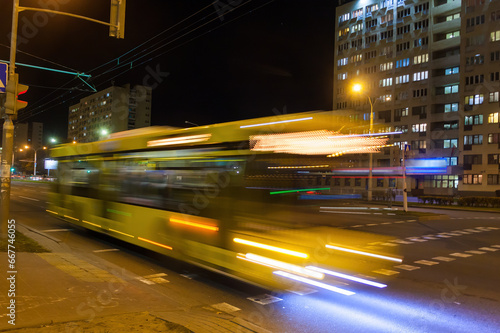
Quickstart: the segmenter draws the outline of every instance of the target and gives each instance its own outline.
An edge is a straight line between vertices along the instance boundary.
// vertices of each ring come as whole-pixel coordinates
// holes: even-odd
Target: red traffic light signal
[[[28,106],[28,102],[19,100],[18,101],[18,96],[22,94],[26,93],[29,88],[28,86],[18,83],[18,74],[14,74],[14,76],[10,78],[7,84],[6,89],[6,95],[5,109],[5,113],[9,115],[17,115],[18,111]]]

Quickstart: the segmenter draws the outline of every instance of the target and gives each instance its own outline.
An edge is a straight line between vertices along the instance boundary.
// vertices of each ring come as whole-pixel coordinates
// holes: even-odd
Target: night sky
[[[214,5],[213,1],[165,0],[127,0],[125,39],[116,39],[108,36],[109,27],[72,18],[41,13],[27,12],[20,13],[17,62],[93,75],[89,83],[99,90],[115,85],[132,84],[143,84],[153,86],[152,124],[185,127],[185,120],[201,125],[227,121],[274,115],[273,109],[290,113],[315,110],[331,110],[334,40],[335,0],[269,0],[233,1],[223,0]],[[80,80],[71,75],[18,67],[21,83],[29,85],[31,90],[23,98],[29,102],[28,112],[19,116],[19,121],[39,121],[44,123],[44,137],[55,136],[66,139],[68,107],[91,93]],[[105,21],[109,20],[109,0],[90,1],[76,0],[20,0],[22,6],[29,7],[56,4],[59,10],[86,16]],[[11,0],[3,0],[0,9],[0,60],[9,60],[9,53],[12,10]],[[207,8],[181,24],[174,25],[207,6]],[[219,8],[228,2],[232,12],[224,12]]]

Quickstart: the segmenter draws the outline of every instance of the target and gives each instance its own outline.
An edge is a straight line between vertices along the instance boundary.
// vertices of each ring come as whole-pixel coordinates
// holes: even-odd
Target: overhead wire
[[[125,67],[131,67],[106,80],[107,81],[111,80],[126,73],[131,70],[143,65],[148,62],[156,58],[174,50],[190,42],[249,14],[275,1],[276,0],[270,0],[270,1],[217,26],[176,46],[145,60],[134,66],[131,66],[133,63],[167,46],[185,36],[203,27],[217,19],[219,16],[187,32],[176,38],[133,60],[128,60],[125,64],[121,64],[92,77],[89,81],[94,81],[98,78],[115,70]],[[165,30],[130,50],[118,57],[92,69],[89,73],[105,66],[120,59],[159,36],[211,6],[218,1],[214,1],[211,5],[206,6]],[[55,100],[54,98],[53,100],[36,107],[35,109],[30,109],[30,115],[27,114],[23,121],[40,114],[57,106],[66,102],[65,99],[49,108],[33,113],[35,111]],[[66,97],[64,95],[68,94],[76,90],[83,92],[71,97],[72,99],[83,95],[86,90],[80,89],[78,86],[71,89],[64,89],[68,91],[57,97],[58,99]],[[225,13],[231,12],[251,2],[253,0],[249,0],[240,5],[229,10]],[[191,24],[187,27],[186,27],[164,39],[162,41],[176,35],[194,24]],[[160,41],[139,52],[137,55],[147,50],[161,42]],[[213,14],[212,13],[196,21],[195,23],[205,19]],[[63,89],[64,84],[59,89]]]

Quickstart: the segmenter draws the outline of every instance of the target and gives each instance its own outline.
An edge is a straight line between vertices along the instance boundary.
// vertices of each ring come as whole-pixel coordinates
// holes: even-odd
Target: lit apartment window
[[[472,115],[468,116],[465,116],[464,121],[465,119],[465,125],[482,125],[483,123],[483,115]]]
[[[392,95],[390,94],[386,94],[388,95],[381,95],[379,98],[380,101],[383,102],[388,102],[392,100]]]
[[[345,58],[339,59],[338,62],[338,66],[343,66],[348,64],[348,59],[346,56]]]
[[[340,30],[339,31],[339,37],[342,37],[348,34],[349,32],[349,27],[345,27],[347,28],[344,28]]]
[[[424,54],[420,55],[414,56],[414,64],[427,63],[429,59],[428,54]]]
[[[395,80],[396,85],[397,84],[408,83],[409,81],[409,74],[404,75],[398,76],[397,76]]]
[[[449,86],[445,86],[444,89],[444,94],[447,94],[458,93],[458,91],[459,85],[453,85]]]
[[[394,4],[394,0],[384,0],[380,2],[380,6],[381,10],[383,8],[392,7]]]
[[[361,7],[360,9],[354,10],[352,13],[352,18],[362,17],[363,15],[363,10]]]
[[[457,14],[454,14],[446,16],[446,21],[451,21],[457,19],[461,18],[460,17],[460,13],[455,13]]]
[[[393,68],[393,62],[386,62],[388,63],[384,63],[380,65],[380,71],[392,70]]]
[[[354,24],[351,28],[351,32],[354,33],[358,31],[362,31],[363,29],[363,24],[361,23],[358,23]]]
[[[457,112],[458,110],[458,103],[451,103],[449,104],[445,104],[444,107],[444,111],[445,113],[450,112]]]
[[[490,41],[494,42],[496,41],[500,41],[500,30],[496,30],[498,31],[491,32],[490,35]]]
[[[496,113],[490,113],[488,116],[488,123],[499,123],[499,112],[494,112]]]
[[[458,147],[458,139],[454,138],[456,139],[444,139],[443,142],[443,148],[447,149],[450,148],[454,148]]]
[[[423,72],[419,72],[413,73],[413,81],[419,81],[423,80],[428,79],[428,71],[421,71]]]
[[[412,131],[413,133],[422,132],[426,132],[426,128],[427,124],[426,123],[423,123],[419,124],[413,124],[412,127]]]
[[[446,68],[445,71],[445,75],[447,75],[458,74],[459,72],[459,67],[454,67],[450,68]]]
[[[484,95],[482,94],[475,94],[477,95],[466,96],[465,99],[465,104],[468,105],[475,105],[482,104],[484,99]]]
[[[350,13],[348,13],[341,15],[339,18],[339,23],[341,23],[345,21],[348,21],[350,18]]]
[[[489,101],[490,103],[495,102],[499,102],[499,92],[497,91],[498,92],[493,92],[489,93]]]
[[[378,4],[372,4],[374,5],[367,6],[366,9],[366,16],[371,15],[371,12],[374,11],[378,10],[379,8],[378,9]]]
[[[446,34],[446,39],[448,39],[455,38],[460,36],[460,31],[456,31],[452,32]]]
[[[488,136],[488,144],[498,144],[500,141],[500,133],[489,133]]]
[[[393,83],[393,79],[391,78],[386,78],[381,80],[380,79],[379,86],[382,87],[392,86]]]
[[[392,11],[387,14],[380,17],[380,23],[383,24],[389,22],[393,20],[393,13]]]
[[[483,142],[483,135],[477,134],[475,135],[468,135],[464,136],[464,145],[481,145]]]
[[[482,175],[480,174],[464,174],[463,177],[463,183],[469,185],[481,185],[482,183]]]
[[[404,58],[406,59],[397,60],[396,63],[396,68],[407,67],[408,67],[410,62],[409,63],[409,58]]]

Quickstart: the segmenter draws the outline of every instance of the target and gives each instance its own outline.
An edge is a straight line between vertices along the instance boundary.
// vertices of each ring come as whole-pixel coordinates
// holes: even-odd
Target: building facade
[[[358,0],[339,6],[336,11],[334,81],[333,104],[335,109],[354,109],[366,111],[365,117],[370,117],[370,103],[373,108],[374,123],[378,131],[398,131],[403,133],[390,136],[396,146],[374,156],[374,167],[401,166],[402,146],[412,147],[405,157],[411,159],[436,158],[445,159],[448,166],[445,173],[413,176],[408,183],[415,195],[500,195],[499,157],[500,153],[499,102],[500,80],[500,1],[486,0]],[[353,84],[361,84],[363,88],[361,94],[352,91]],[[375,188],[380,184],[380,180],[372,180]]]
[[[84,98],[78,104],[74,105],[69,108],[68,125],[68,140],[79,142],[90,142],[100,140],[106,138],[108,134],[133,129],[149,126],[151,125],[151,109],[152,91],[150,87],[137,85],[132,88],[128,85],[121,87],[113,86]]]
[[[35,149],[43,148],[43,123],[35,122],[31,123],[16,123],[14,131],[14,149],[25,148],[23,147],[27,145]]]

